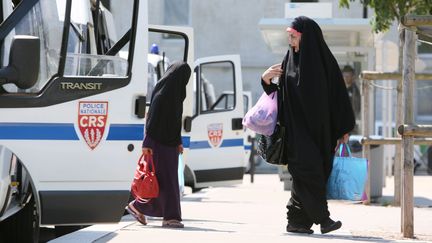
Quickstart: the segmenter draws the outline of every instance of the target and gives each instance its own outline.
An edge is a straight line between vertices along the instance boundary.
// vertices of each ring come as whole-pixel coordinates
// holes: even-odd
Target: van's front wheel
[[[11,216],[2,222],[0,222],[0,242],[22,242],[37,243],[39,240],[39,220],[37,211],[37,207],[33,195],[31,199],[25,206],[25,207],[15,214],[16,215]]]

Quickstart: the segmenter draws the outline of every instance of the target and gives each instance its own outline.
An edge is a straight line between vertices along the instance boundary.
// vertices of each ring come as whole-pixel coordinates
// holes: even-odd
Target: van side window
[[[32,7],[32,8],[8,34],[2,41],[1,64],[2,68],[7,67],[9,63],[9,59],[10,49],[15,36],[21,35],[34,37],[38,37],[40,41],[40,63],[39,74],[37,80],[33,86],[27,89],[19,89],[13,82],[3,85],[4,92],[9,93],[38,93],[46,84],[58,71],[60,56],[63,29],[63,25],[65,13],[65,8],[57,6],[60,5],[65,5],[66,0],[58,0],[54,1],[50,0],[41,0]],[[5,12],[9,11],[9,16],[12,12],[12,1],[10,6],[3,6]],[[5,14],[5,19],[7,18],[8,14]]]
[[[169,67],[171,63],[178,61],[187,61],[187,50],[189,49],[187,36],[182,33],[169,30],[165,30],[155,29],[149,28],[149,37],[148,48],[149,52],[147,55],[147,59],[148,63],[149,73],[147,89],[147,104],[150,104],[153,88],[162,77],[165,73]],[[175,36],[176,40],[175,42],[164,39],[164,35],[168,35]]]
[[[200,109],[201,113],[222,111],[231,110],[235,109],[235,86],[234,65],[230,62],[220,62],[216,63],[208,63],[200,65],[200,75],[199,79],[200,95]]]
[[[64,76],[111,77],[115,78],[118,77],[122,78],[127,77],[128,67],[128,47],[125,47],[120,51],[114,55],[105,55],[120,39],[120,38],[126,34],[130,27],[122,28],[116,28],[113,15],[115,10],[107,9],[101,2],[99,6],[99,10],[95,10],[93,6],[83,6],[89,4],[87,0],[85,4],[81,1],[72,1],[72,10],[77,10],[83,7],[87,7],[92,9],[92,13],[88,15],[76,13],[71,15],[71,24],[69,28],[69,35],[68,48]],[[132,12],[132,6],[129,12]]]

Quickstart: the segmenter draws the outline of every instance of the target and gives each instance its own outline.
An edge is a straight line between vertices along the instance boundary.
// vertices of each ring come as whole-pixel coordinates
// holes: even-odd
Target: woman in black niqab
[[[172,146],[178,146],[181,142],[181,126],[183,107],[183,102],[186,96],[186,88],[191,72],[190,66],[183,62],[176,62],[171,65],[163,76],[158,82],[155,87],[152,94],[150,107],[147,114],[146,129],[146,134],[150,136],[155,140],[165,145]]]
[[[331,172],[335,148],[339,142],[346,142],[348,133],[354,128],[355,121],[354,116],[339,66],[324,40],[321,30],[317,23],[306,17],[302,16],[294,19],[292,25],[287,30],[291,40],[290,46],[281,65],[274,65],[264,72],[262,78],[262,85],[265,92],[269,94],[279,89],[278,95],[279,105],[279,122],[286,127],[286,137],[287,145],[284,156],[288,163],[288,169],[293,179],[290,199],[287,206],[288,232],[313,233],[310,229],[313,223],[321,225],[321,232],[325,233],[341,228],[341,222],[330,220],[326,197],[326,188],[327,180]],[[280,75],[279,86],[269,80]]]
[[[156,217],[163,217],[162,227],[183,228],[180,204],[180,196],[178,180],[178,161],[179,153],[183,152],[181,133],[183,102],[186,96],[186,88],[191,72],[190,66],[183,62],[176,62],[170,66],[164,75],[159,81],[155,87],[152,94],[151,103],[147,114],[146,127],[146,132],[143,144],[143,154],[152,154],[159,186],[159,197],[150,200],[144,203],[137,200],[132,201],[126,208],[141,224],[147,224],[145,215]]]

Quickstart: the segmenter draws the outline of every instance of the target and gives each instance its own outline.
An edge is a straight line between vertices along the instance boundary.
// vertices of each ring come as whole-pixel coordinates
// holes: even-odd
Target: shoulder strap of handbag
[[[153,155],[146,154],[144,157],[144,159],[151,167],[151,172],[157,173],[156,172],[156,170],[153,159]]]
[[[277,85],[278,89],[277,92],[279,93],[278,98],[278,121],[280,124],[282,118],[282,121],[284,118],[281,112],[279,112],[280,111],[283,109],[283,105],[285,100],[285,94],[284,90],[285,82],[284,75],[282,75],[279,82],[278,87]]]

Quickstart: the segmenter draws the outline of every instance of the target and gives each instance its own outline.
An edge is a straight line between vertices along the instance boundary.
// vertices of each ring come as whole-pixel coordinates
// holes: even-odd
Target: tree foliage
[[[375,15],[372,19],[372,27],[375,32],[382,32],[387,31],[392,24],[395,20],[399,22],[402,17],[408,14],[416,14],[421,15],[432,14],[432,0],[360,0],[361,3],[365,6],[367,6],[374,10]],[[339,6],[342,7],[349,8],[350,2],[359,1],[359,0],[339,0]]]

